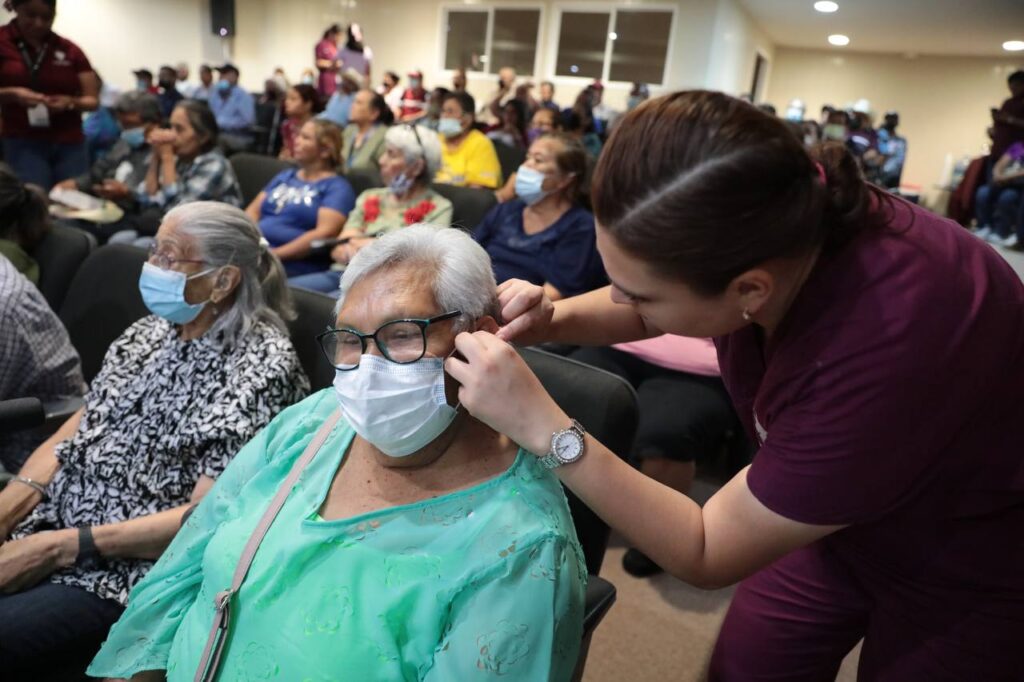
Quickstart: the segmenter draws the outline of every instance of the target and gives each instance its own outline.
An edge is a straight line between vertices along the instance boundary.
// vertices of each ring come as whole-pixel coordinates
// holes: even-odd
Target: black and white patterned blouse
[[[86,398],[85,411],[76,435],[58,445],[55,452],[61,466],[49,488],[50,500],[39,504],[12,535],[17,538],[45,530],[109,524],[164,511],[187,503],[201,474],[216,478],[242,446],[284,408],[307,396],[309,385],[289,338],[277,328],[260,321],[230,349],[205,336],[182,342],[173,324],[151,315],[136,322],[112,344]],[[126,605],[129,591],[153,565],[149,560],[106,560],[104,569],[90,572],[73,566],[50,577],[53,582],[82,588]]]

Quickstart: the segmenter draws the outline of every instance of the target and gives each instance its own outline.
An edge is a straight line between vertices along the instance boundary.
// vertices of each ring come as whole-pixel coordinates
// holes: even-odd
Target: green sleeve
[[[569,681],[575,667],[581,641],[586,572],[580,569],[577,556],[564,536],[547,535],[533,544],[513,548],[501,563],[463,588],[451,604],[445,636],[437,646],[431,667],[422,678],[422,682],[492,680],[499,677],[507,682]]]
[[[434,210],[424,219],[424,222],[434,225],[443,226],[447,227],[451,225],[453,216],[453,206],[451,202],[439,195],[434,198],[435,206]]]
[[[187,611],[197,599],[202,581],[202,559],[210,539],[221,524],[233,518],[237,511],[234,502],[239,498],[241,490],[268,462],[268,453],[276,449],[272,441],[280,426],[301,403],[284,412],[243,447],[193,512],[156,564],[131,592],[127,609],[111,630],[106,641],[88,669],[89,676],[108,678],[129,678],[137,672],[151,670],[166,670],[170,650],[177,630]]]

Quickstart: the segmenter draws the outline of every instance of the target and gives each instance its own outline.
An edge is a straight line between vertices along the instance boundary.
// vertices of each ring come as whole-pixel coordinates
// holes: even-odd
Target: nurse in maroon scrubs
[[[834,680],[840,661],[863,638],[859,680],[1020,680],[1024,660],[1024,285],[1000,255],[957,225],[866,184],[853,158],[837,143],[806,150],[782,122],[721,93],[685,92],[649,101],[623,119],[603,152],[592,185],[600,251],[612,286],[552,304],[540,288],[523,282],[506,283],[499,293],[506,325],[497,336],[462,333],[446,369],[461,383],[460,404],[540,457],[551,451],[552,435],[568,427],[571,417],[554,404],[506,341],[605,345],[665,333],[716,339],[723,379],[751,438],[760,445],[752,462],[703,506],[635,471],[593,438],[562,434],[549,462],[564,482],[635,546],[683,581],[709,588],[740,582],[711,661],[712,680]]]

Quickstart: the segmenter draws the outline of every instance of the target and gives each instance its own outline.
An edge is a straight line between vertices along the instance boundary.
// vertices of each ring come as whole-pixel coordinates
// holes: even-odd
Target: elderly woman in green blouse
[[[495,330],[495,286],[488,255],[462,231],[420,225],[388,234],[359,252],[343,276],[336,323],[318,339],[337,371],[335,385],[286,410],[240,452],[182,529],[161,560],[132,593],[128,608],[89,670],[90,675],[140,679],[194,680],[209,641],[223,646],[218,669],[219,679],[388,680],[569,680],[575,664],[581,636],[586,569],[561,486],[539,459],[457,407],[457,384],[443,372],[443,360],[453,352],[455,336],[462,331]],[[291,490],[253,554],[253,531],[280,490]],[[216,599],[232,613],[225,632],[210,637]],[[233,579],[242,556],[253,557],[240,586]]]

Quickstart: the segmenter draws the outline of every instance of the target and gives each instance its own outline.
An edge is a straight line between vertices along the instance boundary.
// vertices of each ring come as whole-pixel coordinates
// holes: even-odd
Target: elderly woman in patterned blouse
[[[0,670],[4,679],[77,679],[125,605],[130,590],[153,565],[180,526],[185,510],[204,496],[238,450],[282,409],[306,395],[309,387],[282,321],[292,315],[282,265],[267,249],[256,228],[240,209],[219,203],[199,202],[178,207],[166,216],[139,281],[142,298],[153,314],[136,322],[112,344],[82,408],[32,454],[16,478],[0,494],[0,564],[0,606]]]
[[[413,680],[440,682],[569,680],[580,646],[586,571],[562,487],[539,460],[457,407],[457,386],[442,369],[460,331],[495,330],[496,288],[487,254],[464,231],[420,225],[389,233],[358,253],[343,276],[336,324],[318,338],[337,372],[334,386],[285,411],[241,451],[190,518],[153,571],[133,590],[128,607],[90,668],[90,675],[137,679],[193,680],[214,618],[214,596],[229,586],[246,541],[297,460],[316,434],[327,439],[305,467],[268,530],[235,597],[218,679],[350,680]]]

